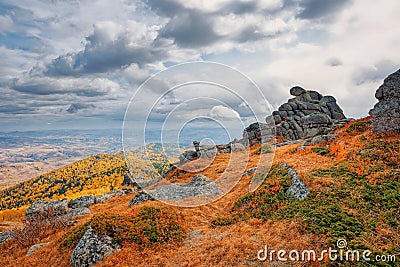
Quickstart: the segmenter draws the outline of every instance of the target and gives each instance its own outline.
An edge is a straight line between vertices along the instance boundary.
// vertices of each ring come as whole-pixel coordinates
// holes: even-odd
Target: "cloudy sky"
[[[140,1],[104,0],[1,0],[0,5],[0,131],[76,128],[108,128],[121,127],[124,114],[129,100],[140,84],[151,75],[177,64],[192,61],[212,61],[232,66],[251,78],[260,88],[271,105],[276,106],[286,101],[290,97],[288,92],[291,86],[297,85],[335,96],[348,117],[364,117],[376,101],[372,96],[384,77],[400,68],[400,29],[399,25],[400,2],[396,0],[291,0],[219,1],[149,0]],[[243,114],[227,110],[225,104],[235,110],[241,103],[230,102],[228,97],[226,104],[216,103],[210,112],[210,116],[232,118]],[[172,95],[163,106],[180,104],[179,95]],[[190,105],[195,115],[198,105]]]

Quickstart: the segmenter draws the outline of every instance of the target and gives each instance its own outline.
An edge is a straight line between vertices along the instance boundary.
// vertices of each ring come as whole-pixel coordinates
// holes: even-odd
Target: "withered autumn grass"
[[[178,232],[177,238],[168,238],[163,242],[152,242],[143,233],[137,232],[141,238],[117,237],[123,248],[101,262],[96,266],[263,266],[256,258],[257,252],[266,245],[275,249],[297,250],[312,249],[320,251],[334,245],[337,238],[345,238],[352,248],[368,248],[378,253],[399,253],[400,235],[399,225],[400,189],[399,157],[400,153],[400,137],[398,133],[379,135],[371,132],[368,123],[357,122],[338,130],[338,139],[308,147],[305,151],[295,149],[300,145],[289,145],[277,149],[273,166],[264,184],[255,193],[248,193],[248,185],[252,175],[244,176],[230,193],[224,197],[208,205],[194,208],[177,208],[154,201],[127,208],[131,196],[118,197],[108,202],[91,207],[92,214],[79,218],[77,227],[63,230],[43,238],[41,242],[53,242],[30,256],[25,256],[27,249],[12,241],[8,241],[0,247],[2,254],[0,266],[68,266],[73,246],[81,234],[85,224],[96,221],[101,233],[116,221],[126,222],[129,228],[135,225],[132,221],[142,210],[162,212],[170,219],[155,224],[152,229],[161,229],[165,226],[170,226]],[[291,199],[284,194],[291,181],[286,169],[281,167],[282,161],[294,168],[310,190],[309,196],[303,202]],[[201,173],[215,180],[226,166],[227,155],[219,155],[211,166]],[[261,148],[255,145],[251,150],[251,157],[247,168],[256,167],[258,160],[257,150]],[[192,175],[188,173],[181,173],[173,181],[188,182]],[[302,266],[329,266],[330,262],[294,263]],[[322,155],[313,152],[317,148],[330,151]],[[69,241],[71,245],[61,246]]]

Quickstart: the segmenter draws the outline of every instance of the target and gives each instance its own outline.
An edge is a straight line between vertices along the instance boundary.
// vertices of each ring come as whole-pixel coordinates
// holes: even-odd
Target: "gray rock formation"
[[[69,211],[68,205],[67,203],[67,199],[65,198],[66,199],[51,201],[42,201],[42,200],[35,202],[27,209],[25,213],[25,217],[28,219],[34,219],[36,218],[53,216],[55,217],[62,216],[66,215]]]
[[[274,139],[275,137],[275,131],[273,123],[271,125],[271,121],[268,121],[268,117],[267,119],[267,123],[263,123],[257,122],[250,125],[243,131],[243,137],[242,142],[246,145],[256,144],[260,144],[268,142]]]
[[[286,194],[290,196],[292,196],[299,200],[303,200],[308,194],[309,193],[309,189],[307,187],[298,176],[295,170],[289,167],[288,168],[286,163],[282,163],[281,166],[288,169],[288,173],[292,176],[292,182],[291,186],[287,189]]]
[[[197,151],[193,151],[189,150],[191,151],[186,151],[179,156],[179,164],[181,165],[188,162],[192,161],[198,158],[198,153]]]
[[[129,206],[137,205],[147,201],[156,200],[153,197],[144,191],[139,191],[135,197],[131,199],[130,203],[129,201]]]
[[[106,193],[98,196],[97,195],[95,200],[96,204],[101,203],[103,203],[115,197],[113,196],[115,195],[113,195]]]
[[[328,141],[336,139],[338,137],[334,134],[329,134],[327,135],[321,135],[313,137],[314,138],[309,138],[304,141],[304,145],[307,145],[312,144],[312,145],[326,141]]]
[[[121,196],[129,194],[131,194],[137,190],[140,189],[146,188],[150,186],[155,184],[161,180],[163,180],[162,179],[161,175],[154,178],[153,179],[151,173],[146,170],[144,171],[145,175],[141,174],[133,173],[129,173],[129,172],[124,176],[124,180],[122,184],[124,186],[131,186],[136,188],[124,188],[119,190],[115,190],[108,193],[106,194],[116,194]],[[188,162],[183,159],[182,160],[186,162]],[[144,170],[143,168],[142,171]],[[148,173],[145,172],[147,171]],[[147,178],[144,177],[146,176]]]
[[[94,204],[95,204],[96,197],[93,195],[89,195],[87,196],[82,196],[75,199],[69,201],[68,203],[68,207],[73,209],[82,208],[88,207]]]
[[[342,110],[338,105],[335,98],[331,96],[323,96],[316,91],[306,90],[298,86],[291,88],[290,93],[295,97],[288,100],[288,102],[281,105],[278,110],[273,112],[271,116],[267,117],[267,122],[273,120],[275,124],[277,135],[284,137],[287,140],[295,140],[316,135],[318,133],[328,133],[337,123],[346,118]]]
[[[195,151],[190,150],[186,151],[180,155],[179,160],[180,160],[179,165],[195,160],[199,158],[213,158],[217,155],[223,153],[228,153],[242,151],[246,149],[244,145],[238,142],[234,141],[227,144],[215,145],[210,145],[202,144],[198,141],[194,141],[193,143]]]
[[[89,226],[84,234],[73,251],[70,260],[70,264],[75,267],[85,267],[94,265],[99,262],[103,260],[108,256],[115,252],[118,248],[119,250],[121,246],[113,242],[111,237],[107,236],[99,236],[94,232],[90,226]]]
[[[7,230],[3,232],[0,232],[0,244],[4,243],[5,242],[10,239],[12,239],[12,231],[8,230]]]
[[[87,215],[85,214],[90,214],[91,212],[89,208],[85,207],[80,207],[82,208],[75,208],[70,211],[69,214],[70,217],[73,218],[80,216]]]
[[[189,182],[185,184],[175,184],[173,183],[153,189],[139,192],[130,202],[129,205],[130,206],[142,203],[146,201],[153,200],[169,200],[178,201],[188,197],[205,196],[209,196],[221,194],[222,192],[218,186],[214,181],[203,175],[198,174]]]
[[[42,243],[34,245],[30,247],[27,253],[27,255],[30,255],[36,251],[44,247],[49,245],[51,243],[49,242],[45,243]]]
[[[390,131],[394,130],[400,132],[400,69],[394,73],[390,75],[385,79],[383,84],[379,87],[375,94],[375,96],[379,101],[369,113],[372,117],[372,123],[373,129],[377,132],[383,132]]]

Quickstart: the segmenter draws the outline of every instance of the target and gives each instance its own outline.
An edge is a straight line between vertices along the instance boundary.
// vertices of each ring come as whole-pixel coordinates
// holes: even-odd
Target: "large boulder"
[[[107,236],[98,236],[93,230],[90,226],[89,226],[84,234],[73,251],[70,260],[70,264],[75,267],[85,267],[94,265],[99,262],[103,260],[108,256],[115,252],[116,250],[121,248],[119,244],[114,243],[111,237]]]
[[[169,200],[178,201],[189,197],[206,196],[210,196],[217,195],[222,193],[221,189],[218,186],[214,181],[204,175],[198,174],[193,177],[191,181],[185,184],[179,184],[171,183],[167,185],[158,187],[154,189],[139,192],[134,198],[130,201],[129,206],[136,205],[147,201],[154,200]]]
[[[96,203],[96,197],[93,195],[89,195],[87,196],[82,196],[75,199],[69,201],[68,203],[68,207],[74,209],[82,208],[86,208]]]
[[[342,110],[336,102],[336,99],[332,96],[324,96],[317,92],[310,90],[306,90],[298,86],[296,86],[290,89],[290,93],[294,98],[289,99],[288,102],[281,105],[278,110],[273,112],[272,115],[266,118],[267,125],[271,125],[271,120],[276,127],[276,134],[287,140],[296,140],[311,137],[317,134],[326,134],[342,121],[347,120]],[[257,134],[257,130],[253,132]]]
[[[33,203],[26,211],[24,216],[28,219],[45,218],[47,218],[51,216],[53,217],[57,217],[66,215],[69,211],[67,199],[65,198],[66,199],[51,201],[45,201],[41,200]]]
[[[248,126],[243,132],[243,141],[245,145],[254,144],[260,144],[265,143],[274,139],[275,138],[274,123],[274,122],[270,120],[265,123],[256,122]],[[287,111],[282,111],[285,112]]]
[[[394,130],[400,132],[400,69],[395,72],[387,77],[382,85],[378,89],[375,94],[375,96],[379,101],[369,113],[372,117],[372,123],[373,129],[377,132],[383,132],[390,131]]]

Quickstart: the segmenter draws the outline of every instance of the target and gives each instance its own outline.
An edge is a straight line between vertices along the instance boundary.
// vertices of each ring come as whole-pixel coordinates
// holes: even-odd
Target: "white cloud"
[[[240,121],[240,117],[239,113],[232,109],[224,106],[222,105],[217,105],[219,106],[214,106],[210,111],[209,116],[216,119],[221,120],[234,120],[239,119]]]

